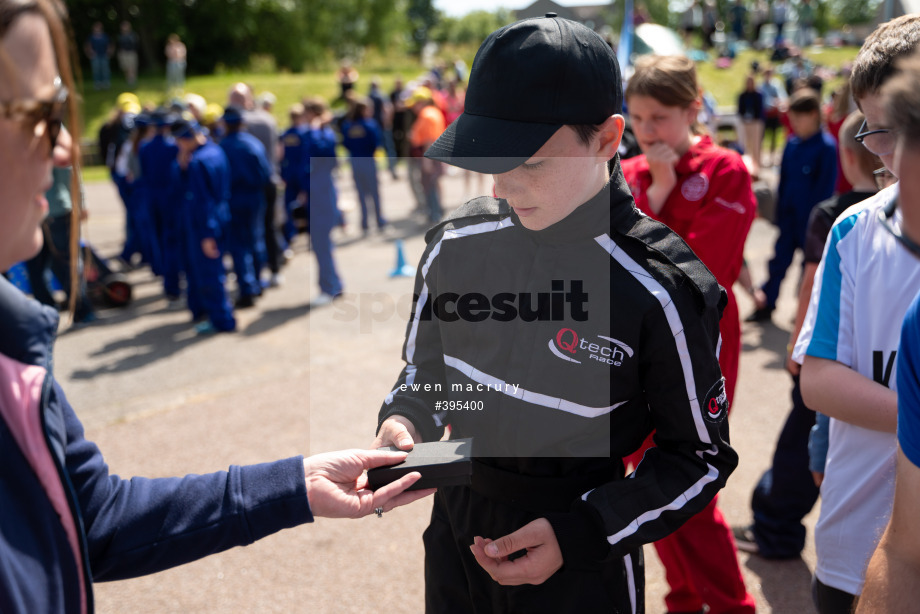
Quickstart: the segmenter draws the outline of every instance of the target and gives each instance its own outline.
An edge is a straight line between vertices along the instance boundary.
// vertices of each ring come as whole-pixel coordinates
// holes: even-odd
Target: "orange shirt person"
[[[409,134],[411,162],[414,172],[410,172],[410,180],[416,182],[415,187],[423,197],[431,223],[437,223],[442,216],[440,185],[440,177],[442,173],[442,163],[423,157],[424,152],[437,140],[446,128],[444,114],[433,104],[432,91],[428,88],[423,86],[415,89],[406,102],[406,106],[411,109],[416,117]]]

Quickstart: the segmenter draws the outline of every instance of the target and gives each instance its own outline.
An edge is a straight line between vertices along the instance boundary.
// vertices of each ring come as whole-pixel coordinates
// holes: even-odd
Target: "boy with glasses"
[[[901,332],[901,350],[898,357],[898,440],[897,477],[890,523],[868,567],[866,583],[858,612],[904,612],[913,610],[920,598],[920,534],[916,529],[916,514],[920,501],[920,392],[920,365],[917,354],[920,344],[920,303],[915,299],[908,310]],[[901,225],[891,230],[915,259],[920,257],[920,177],[907,175],[917,168],[920,149],[920,58],[915,55],[906,62],[898,63],[903,72],[883,88],[885,110],[891,124],[903,127],[896,136],[895,168],[904,175],[899,192]],[[887,228],[894,225],[894,206],[891,212],[885,210],[880,216]]]
[[[879,156],[888,155],[893,154],[895,143],[895,135],[887,128],[870,130],[867,125],[867,121],[864,119],[857,134],[855,135],[854,140],[862,145],[871,152]]]
[[[753,520],[751,526],[734,528],[737,549],[772,559],[799,558],[806,541],[806,530],[801,521],[816,503],[819,492],[809,468],[809,437],[817,415],[803,404],[800,385],[800,365],[791,359],[791,350],[798,336],[810,298],[816,272],[822,256],[827,237],[836,219],[848,208],[873,196],[876,192],[873,172],[881,163],[877,157],[853,139],[864,118],[857,110],[845,119],[840,130],[840,161],[844,176],[853,187],[851,191],[819,203],[811,212],[803,251],[804,263],[795,324],[787,351],[786,367],[793,379],[792,407],[778,439],[771,466],[762,476],[752,495],[751,505]]]
[[[816,606],[821,614],[850,612],[862,590],[866,564],[889,517],[893,492],[897,413],[897,375],[895,367],[899,346],[899,325],[920,286],[920,269],[913,258],[877,220],[898,196],[897,184],[843,213],[832,229],[816,277],[808,311],[792,356],[801,366],[802,395],[807,407],[830,416],[829,444],[824,479],[821,486],[822,509],[815,531],[817,562],[815,573]],[[920,39],[920,15],[906,15],[880,26],[865,42],[854,63],[850,83],[855,100],[867,119],[858,136],[891,170],[894,150],[879,91],[893,74],[895,62],[915,50]],[[892,222],[899,230],[902,219],[896,214]]]

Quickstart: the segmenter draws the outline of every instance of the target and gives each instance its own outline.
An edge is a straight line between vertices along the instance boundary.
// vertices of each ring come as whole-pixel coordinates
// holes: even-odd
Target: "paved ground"
[[[128,310],[104,311],[101,323],[61,334],[57,349],[56,372],[92,438],[101,446],[114,474],[156,476],[215,471],[232,464],[253,463],[298,454],[370,445],[378,407],[401,367],[399,355],[412,287],[412,279],[388,277],[396,262],[395,238],[403,239],[408,262],[415,263],[423,250],[422,225],[413,214],[406,184],[384,178],[384,203],[395,229],[387,236],[358,237],[356,211],[349,210],[349,231],[338,238],[337,260],[349,294],[344,302],[312,311],[307,307],[315,288],[315,261],[300,238],[283,287],[269,291],[256,308],[239,313],[240,332],[202,339],[195,336],[186,311],[169,311],[155,279],[144,271],[132,273],[137,299]],[[384,515],[355,521],[320,521],[208,559],[146,578],[96,585],[99,612],[289,612],[340,613],[383,611],[422,612],[422,551],[420,537],[431,505],[426,501]],[[754,483],[769,462],[776,436],[788,409],[790,381],[781,364],[791,322],[794,278],[784,284],[781,307],[768,327],[745,325],[741,376],[732,421],[732,440],[742,459],[721,497],[721,508],[732,525],[749,521],[748,500]],[[742,554],[740,560],[749,590],[756,596],[759,612],[811,612],[809,585],[814,556],[811,545],[800,560],[777,563]],[[105,255],[118,251],[123,217],[113,187],[101,184],[87,186],[90,209],[89,237]],[[758,219],[748,241],[747,255],[757,281],[762,280],[775,236],[772,226]],[[662,612],[666,584],[652,547],[647,549],[647,601],[649,613]],[[460,175],[445,179],[447,206],[454,207],[476,188],[466,188]],[[343,205],[354,207],[349,178],[343,182]],[[751,306],[739,293],[743,315]],[[807,519],[810,532],[815,512]]]

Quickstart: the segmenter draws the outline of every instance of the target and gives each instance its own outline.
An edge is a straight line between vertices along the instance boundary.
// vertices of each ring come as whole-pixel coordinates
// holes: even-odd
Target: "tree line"
[[[433,5],[432,0],[66,0],[78,46],[81,50],[94,22],[101,21],[114,44],[121,21],[128,20],[139,36],[142,70],[161,70],[165,60],[163,51],[166,38],[174,32],[188,45],[188,71],[192,74],[209,74],[220,66],[230,69],[247,69],[254,56],[270,57],[277,68],[295,72],[329,65],[342,57],[359,58],[363,49],[375,48],[383,52],[396,51],[419,54],[427,42],[477,45],[493,30],[514,20],[509,11],[477,11],[458,18],[443,15]],[[852,23],[871,19],[879,1],[819,0],[818,7],[822,25],[833,25],[837,22]],[[670,10],[669,0],[646,0],[644,4],[655,22],[666,24],[678,18],[679,11]],[[623,19],[621,2],[612,2],[603,12],[605,24],[618,32]],[[726,12],[731,0],[715,0],[718,7]]]

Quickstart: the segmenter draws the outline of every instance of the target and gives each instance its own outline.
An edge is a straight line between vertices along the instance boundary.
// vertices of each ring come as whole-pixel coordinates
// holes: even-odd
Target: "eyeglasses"
[[[893,153],[896,141],[895,136],[889,129],[885,129],[867,130],[867,123],[865,119],[862,123],[858,132],[854,137],[855,141],[861,144],[872,153],[879,156],[884,156]]]
[[[902,233],[901,229],[891,222],[898,204],[898,199],[894,198],[888,205],[878,211],[877,218],[882,225],[900,244],[918,258],[920,258],[920,245]]]
[[[69,92],[62,82],[59,76],[54,79],[54,94],[50,100],[25,100],[5,102],[0,102],[0,117],[11,120],[21,122],[32,130],[37,139],[47,134],[52,152],[55,146],[61,131],[64,111]]]
[[[888,168],[883,167],[873,171],[873,176],[877,190],[882,190],[892,185],[897,182],[897,178],[893,174]]]

